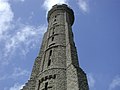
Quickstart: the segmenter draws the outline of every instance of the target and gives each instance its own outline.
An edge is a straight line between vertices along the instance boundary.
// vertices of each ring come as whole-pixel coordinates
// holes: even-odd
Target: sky
[[[78,54],[80,67],[84,70],[87,75],[90,90],[120,90],[120,34],[120,0],[0,0],[0,90],[20,90],[27,81],[29,79],[34,62],[34,61],[37,56],[39,52],[42,39],[44,33],[47,29],[47,25],[48,25],[46,17],[47,17],[47,13],[53,5],[66,3],[73,9],[75,17],[75,21],[72,27],[74,35],[74,39]]]

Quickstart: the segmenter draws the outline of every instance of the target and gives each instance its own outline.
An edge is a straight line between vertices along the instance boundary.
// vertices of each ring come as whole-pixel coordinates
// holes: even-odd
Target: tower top
[[[48,23],[50,18],[55,11],[55,14],[58,10],[59,14],[61,12],[65,12],[69,15],[68,19],[69,17],[70,22],[69,22],[72,26],[74,22],[74,14],[73,10],[69,7],[67,6],[69,5],[63,4],[59,5],[58,4],[54,5],[50,11],[48,13],[48,18],[47,16]]]

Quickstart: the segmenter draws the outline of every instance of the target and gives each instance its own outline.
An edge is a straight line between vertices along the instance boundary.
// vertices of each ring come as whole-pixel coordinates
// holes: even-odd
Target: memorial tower
[[[84,72],[79,66],[77,53],[74,41],[73,39],[72,26],[74,22],[74,11],[65,4],[61,4],[63,5],[54,5],[50,11],[48,13],[48,18],[47,16],[48,23],[48,27],[46,32],[44,35],[40,50],[40,51],[37,58],[35,60],[31,75],[30,79],[21,90],[89,90],[86,74]]]

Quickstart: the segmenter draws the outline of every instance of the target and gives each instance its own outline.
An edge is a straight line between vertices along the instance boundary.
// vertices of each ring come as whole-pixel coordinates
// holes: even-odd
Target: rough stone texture
[[[87,80],[86,75],[83,70],[79,67],[77,53],[75,45],[73,38],[72,27],[72,25],[74,21],[74,14],[72,10],[67,5],[63,4],[64,5],[55,5],[48,13],[48,27],[47,31],[44,35],[43,40],[41,47],[40,52],[37,57],[33,66],[33,68],[30,79],[21,90],[89,90]]]

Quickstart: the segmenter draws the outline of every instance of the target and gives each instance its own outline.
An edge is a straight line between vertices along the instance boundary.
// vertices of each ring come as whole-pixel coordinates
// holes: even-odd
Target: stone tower
[[[48,23],[48,27],[46,32],[44,35],[40,51],[38,56],[35,61],[31,75],[30,79],[21,90],[89,90],[87,80],[86,75],[82,69],[79,66],[76,48],[73,39],[72,26],[74,22],[74,15],[73,10],[68,7],[67,5],[63,4],[61,5],[54,5],[50,11],[48,13],[48,19],[47,17]]]

